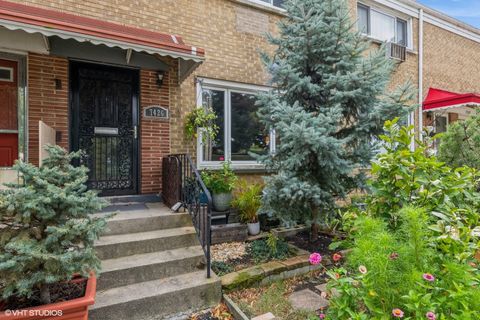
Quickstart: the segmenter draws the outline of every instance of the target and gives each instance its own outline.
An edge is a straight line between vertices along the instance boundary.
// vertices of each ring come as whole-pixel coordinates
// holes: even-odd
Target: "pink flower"
[[[319,316],[320,319],[325,319],[326,317],[327,316],[323,313],[322,312]]]
[[[398,259],[399,256],[398,253],[394,252],[390,254],[389,257],[390,260],[394,260]]]
[[[434,312],[430,311],[426,313],[426,318],[429,320],[436,320],[436,316]]]
[[[429,282],[433,282],[435,279],[435,278],[432,274],[428,273],[424,273],[423,275],[423,279]]]
[[[358,269],[360,273],[365,274],[366,274],[368,270],[367,269],[364,265],[360,265]]]
[[[342,255],[340,253],[336,253],[332,255],[334,256],[332,257],[334,262],[337,262],[341,260],[342,259]]]
[[[222,156],[220,156],[219,159],[220,161],[224,161],[225,158]]]
[[[396,308],[392,310],[392,315],[397,318],[403,318],[404,314],[404,312],[400,309]]]
[[[312,253],[309,258],[309,262],[313,265],[317,265],[321,263],[322,259],[322,256],[318,253]]]

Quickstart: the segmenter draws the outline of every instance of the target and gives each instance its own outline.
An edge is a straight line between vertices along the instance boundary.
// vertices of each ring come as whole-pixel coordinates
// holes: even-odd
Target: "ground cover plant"
[[[241,242],[221,244],[212,246],[212,269],[217,275],[221,276],[231,272],[237,271],[269,261],[278,260],[284,260],[296,255],[296,250],[290,247],[288,243],[283,239],[279,238],[271,234],[267,237],[249,242]]]
[[[241,309],[247,316],[252,317],[271,312],[279,319],[292,320],[320,320],[319,316],[320,312],[316,312],[303,310],[295,310],[292,306],[288,299],[289,295],[300,288],[305,288],[309,287],[313,289],[321,283],[325,282],[323,276],[325,271],[319,270],[306,275],[275,282],[269,285],[238,290],[228,294],[230,298],[234,300]]]

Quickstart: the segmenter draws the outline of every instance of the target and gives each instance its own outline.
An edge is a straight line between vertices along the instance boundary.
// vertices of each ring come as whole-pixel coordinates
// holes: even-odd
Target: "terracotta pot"
[[[88,320],[88,307],[94,304],[95,300],[96,286],[96,277],[92,274],[87,282],[85,293],[85,296],[72,300],[19,310],[15,310],[15,315],[13,311],[8,314],[4,311],[0,313],[0,320]]]

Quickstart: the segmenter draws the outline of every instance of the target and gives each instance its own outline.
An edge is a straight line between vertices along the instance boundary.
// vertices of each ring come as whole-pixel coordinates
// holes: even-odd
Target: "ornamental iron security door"
[[[70,66],[71,106],[71,144],[73,150],[82,150],[85,152],[79,163],[86,166],[90,169],[87,185],[91,189],[101,190],[101,195],[117,195],[136,194],[138,190],[138,109],[139,75],[138,70],[78,62],[71,62]]]

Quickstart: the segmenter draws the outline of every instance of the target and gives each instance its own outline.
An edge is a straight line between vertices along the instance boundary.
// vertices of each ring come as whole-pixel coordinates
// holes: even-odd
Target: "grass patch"
[[[295,279],[288,279],[290,280],[279,281],[265,287],[251,288],[237,291],[230,294],[229,295],[239,306],[245,313],[248,317],[253,317],[270,312],[271,312],[278,318],[286,320],[318,320],[319,318],[315,313],[301,310],[294,310],[287,297],[293,292],[295,281]]]

